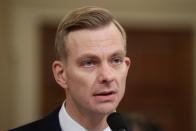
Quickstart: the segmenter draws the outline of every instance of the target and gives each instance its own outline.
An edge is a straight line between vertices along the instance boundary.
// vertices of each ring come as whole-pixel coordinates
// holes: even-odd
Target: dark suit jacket
[[[49,115],[42,119],[31,123],[17,128],[9,130],[10,131],[61,131],[60,123],[59,122],[59,118],[58,116],[60,108],[57,109],[53,112],[49,114]]]

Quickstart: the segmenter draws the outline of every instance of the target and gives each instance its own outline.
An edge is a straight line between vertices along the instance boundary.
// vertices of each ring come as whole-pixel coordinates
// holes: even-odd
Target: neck
[[[80,108],[75,108],[75,106],[70,106],[69,102],[67,100],[66,105],[66,110],[69,115],[82,126],[86,129],[89,130],[97,131],[101,131],[105,129],[108,126],[106,120],[107,114],[90,113],[90,112],[82,110],[81,108],[79,109]]]

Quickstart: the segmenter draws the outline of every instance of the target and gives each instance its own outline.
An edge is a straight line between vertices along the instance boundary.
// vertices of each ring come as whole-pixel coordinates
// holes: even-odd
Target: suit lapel
[[[48,131],[61,131],[61,129],[59,119],[59,112],[60,108],[57,109],[46,117],[44,120],[45,126],[45,130]]]

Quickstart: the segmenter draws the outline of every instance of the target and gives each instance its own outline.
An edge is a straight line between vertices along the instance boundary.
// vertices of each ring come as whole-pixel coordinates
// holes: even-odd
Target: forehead
[[[66,39],[67,46],[66,44],[66,46],[70,54],[71,53],[76,53],[80,52],[80,53],[84,52],[88,52],[95,53],[96,51],[101,52],[110,52],[116,50],[120,50],[124,51],[125,50],[124,47],[125,42],[120,32],[115,25],[111,23],[111,24],[104,27],[99,28],[95,29],[86,29],[74,31],[69,33]]]

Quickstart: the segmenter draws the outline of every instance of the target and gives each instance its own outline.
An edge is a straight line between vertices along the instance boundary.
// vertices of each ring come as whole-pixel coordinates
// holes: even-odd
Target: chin
[[[97,112],[101,113],[102,114],[109,114],[116,111],[117,106],[109,104],[105,105],[107,104],[103,105],[100,107],[98,107]]]

